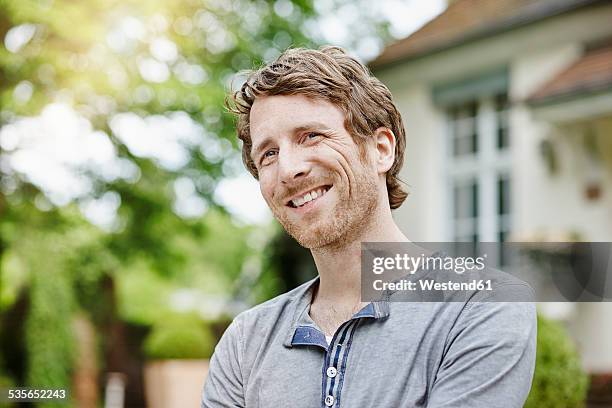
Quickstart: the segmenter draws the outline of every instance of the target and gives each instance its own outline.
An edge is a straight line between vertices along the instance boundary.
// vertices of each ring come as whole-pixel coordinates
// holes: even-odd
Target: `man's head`
[[[233,94],[232,111],[238,115],[238,136],[243,142],[243,160],[247,168],[260,182],[262,193],[277,219],[303,245],[310,248],[341,244],[352,238],[370,219],[383,204],[387,210],[399,207],[407,196],[401,187],[398,175],[402,165],[405,146],[405,136],[402,120],[388,89],[368,72],[367,68],[337,47],[325,47],[320,50],[292,49],[285,52],[274,62],[250,74],[241,89]],[[304,204],[302,199],[310,200],[315,196],[314,200]],[[315,194],[304,194],[314,190]]]

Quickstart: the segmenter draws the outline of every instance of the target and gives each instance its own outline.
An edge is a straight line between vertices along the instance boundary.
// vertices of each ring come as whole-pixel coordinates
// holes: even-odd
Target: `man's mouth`
[[[302,207],[307,204],[320,198],[326,194],[332,186],[330,185],[325,185],[310,190],[295,197],[288,201],[286,205],[293,208],[298,208]]]

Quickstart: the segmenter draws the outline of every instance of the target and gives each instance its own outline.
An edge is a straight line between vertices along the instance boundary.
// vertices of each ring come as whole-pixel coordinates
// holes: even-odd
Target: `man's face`
[[[360,233],[373,215],[379,201],[378,174],[368,158],[361,158],[358,147],[344,127],[344,112],[328,101],[311,99],[301,95],[280,95],[258,98],[253,104],[250,115],[250,130],[252,141],[251,155],[258,169],[261,192],[275,216],[288,232],[303,246],[309,248],[318,248],[330,245],[341,246],[358,238]],[[366,151],[372,148],[367,144]]]

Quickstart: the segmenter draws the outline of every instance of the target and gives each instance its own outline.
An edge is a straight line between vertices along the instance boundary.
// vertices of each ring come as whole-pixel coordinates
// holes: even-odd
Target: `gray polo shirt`
[[[398,302],[383,300],[370,303],[340,326],[329,345],[323,333],[309,316],[309,307],[318,277],[295,289],[238,315],[226,331],[215,349],[202,396],[201,408],[234,407],[263,408],[282,407],[303,408],[323,407],[460,407],[487,408],[522,407],[530,389],[535,361],[536,329],[535,304],[528,302],[487,302],[488,293],[478,292],[466,302]],[[496,285],[500,292],[506,287],[512,292],[532,290],[525,284],[509,281]]]

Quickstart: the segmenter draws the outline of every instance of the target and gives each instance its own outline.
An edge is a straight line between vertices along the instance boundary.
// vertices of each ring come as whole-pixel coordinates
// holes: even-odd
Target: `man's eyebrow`
[[[329,126],[317,121],[313,121],[295,127],[290,131],[294,135],[301,132],[309,130],[320,130],[324,131],[326,130],[330,130]],[[272,141],[272,137],[267,136],[257,145],[252,147],[251,152],[251,158],[254,160]]]

